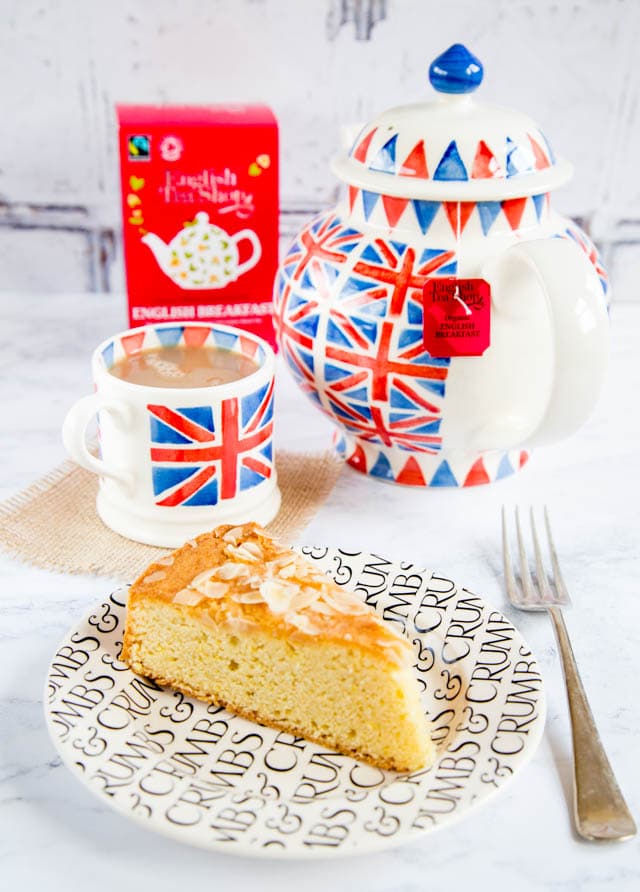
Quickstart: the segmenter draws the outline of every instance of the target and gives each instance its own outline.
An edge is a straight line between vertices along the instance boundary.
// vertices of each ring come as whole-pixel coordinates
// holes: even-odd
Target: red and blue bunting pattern
[[[479,140],[472,155],[465,159],[455,139],[451,140],[443,152],[436,157],[430,155],[424,138],[414,144],[403,159],[398,150],[398,133],[391,135],[378,149],[375,145],[379,127],[374,127],[358,137],[350,152],[350,157],[371,172],[420,180],[430,180],[444,182],[460,182],[483,179],[510,179],[550,168],[556,163],[551,147],[541,132],[527,133],[524,139],[517,140],[507,136],[501,146],[493,151],[485,140]]]
[[[464,231],[473,214],[477,213],[482,235],[489,236],[498,220],[513,231],[519,229],[524,221],[526,212],[530,211],[528,221],[532,226],[540,222],[544,212],[549,206],[549,193],[492,201],[441,201],[412,199],[385,195],[349,185],[348,190],[349,210],[355,214],[361,214],[366,222],[372,222],[392,228],[399,226],[414,226],[416,222],[424,236],[444,215],[454,236]],[[374,221],[373,217],[376,210],[378,214]]]
[[[307,225],[297,237],[281,265],[274,289],[274,320],[282,354],[300,387],[342,430],[338,447],[352,466],[377,477],[416,486],[469,486],[500,479],[521,468],[529,454],[519,450],[494,456],[489,464],[476,456],[454,468],[442,455],[441,422],[451,360],[435,358],[425,349],[423,330],[423,286],[428,277],[456,275],[457,265],[455,251],[450,248],[422,247],[403,241],[399,229],[392,234],[372,226],[366,233],[334,212],[324,213]],[[496,203],[498,212],[505,216],[514,230],[523,214],[519,202],[531,202],[534,207],[547,201],[545,195]],[[591,258],[606,290],[606,276],[587,237],[575,226],[558,236],[576,239]],[[465,203],[469,213],[488,214],[487,202]],[[445,203],[438,203],[437,211],[451,217]]]

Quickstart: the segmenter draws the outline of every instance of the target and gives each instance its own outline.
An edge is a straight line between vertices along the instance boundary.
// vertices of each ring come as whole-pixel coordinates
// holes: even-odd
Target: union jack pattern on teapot
[[[382,479],[418,486],[469,486],[498,480],[521,468],[529,456],[529,436],[545,414],[559,414],[547,391],[566,391],[553,380],[552,329],[564,326],[563,336],[556,332],[556,344],[572,339],[579,348],[584,335],[573,317],[578,313],[554,306],[567,293],[579,308],[586,280],[589,306],[599,319],[596,328],[602,329],[608,282],[595,248],[578,226],[553,211],[549,193],[571,175],[570,164],[557,156],[536,124],[521,114],[474,103],[468,95],[482,80],[482,65],[463,47],[457,44],[431,64],[431,83],[442,95],[437,103],[391,109],[363,128],[349,153],[335,160],[333,170],[347,185],[339,207],[321,214],[302,229],[281,264],[274,287],[274,311],[277,336],[286,361],[301,389],[337,424],[336,449],[354,468]],[[490,279],[492,300],[491,343],[485,355],[436,358],[426,349],[423,288],[431,277]],[[516,313],[522,317],[518,329],[513,328],[513,311],[504,308],[520,295],[525,295]],[[587,411],[586,377],[576,418]],[[598,362],[593,368],[593,392],[597,393],[601,376]],[[522,407],[538,387],[530,406]]]

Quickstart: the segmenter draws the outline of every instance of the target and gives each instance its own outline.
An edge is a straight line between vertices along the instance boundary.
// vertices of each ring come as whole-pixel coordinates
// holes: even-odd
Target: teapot
[[[167,244],[155,233],[146,233],[141,240],[152,252],[161,270],[182,289],[221,289],[257,264],[262,252],[260,240],[253,230],[245,229],[232,236],[220,227],[209,222],[209,215],[205,212],[198,212],[193,221],[186,222],[183,229]],[[252,252],[248,259],[240,264],[238,244],[243,238],[251,242]]]
[[[320,214],[301,230],[281,263],[274,286],[274,321],[282,355],[302,391],[337,424],[335,449],[352,467],[375,478],[416,486],[469,486],[497,481],[521,469],[533,448],[569,436],[586,420],[601,391],[608,355],[607,277],[592,242],[578,226],[551,208],[550,193],[571,178],[572,166],[557,155],[535,122],[521,113],[478,103],[471,95],[483,79],[483,64],[461,44],[455,44],[431,63],[429,78],[438,95],[434,102],[402,106],[386,111],[363,128],[349,152],[333,161],[333,172],[348,186],[338,206]],[[450,341],[436,341],[445,332],[434,295],[441,295],[452,332]]]

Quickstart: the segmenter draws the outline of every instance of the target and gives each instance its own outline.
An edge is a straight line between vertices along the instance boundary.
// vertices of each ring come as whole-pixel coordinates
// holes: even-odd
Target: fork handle
[[[552,620],[562,662],[570,713],[574,756],[574,811],[577,831],[583,837],[590,840],[626,840],[636,835],[636,826],[620,790],[600,739],[578,670],[563,615],[559,606],[549,606],[548,611]]]

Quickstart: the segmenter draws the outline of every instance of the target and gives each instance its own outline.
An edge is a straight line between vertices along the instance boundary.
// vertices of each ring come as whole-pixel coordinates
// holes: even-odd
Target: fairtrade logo
[[[150,152],[151,136],[139,134],[129,136],[127,142],[129,161],[143,161],[150,160]]]
[[[160,153],[163,160],[170,162],[176,161],[180,159],[183,153],[184,147],[182,140],[175,136],[165,136],[160,144]]]

